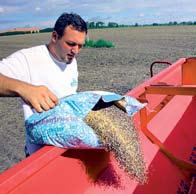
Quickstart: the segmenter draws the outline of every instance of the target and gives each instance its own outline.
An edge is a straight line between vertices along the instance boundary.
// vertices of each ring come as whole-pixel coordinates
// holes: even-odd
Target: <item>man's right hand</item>
[[[56,105],[58,104],[58,98],[45,86],[35,86],[22,81],[16,79],[10,78],[1,74],[0,75],[0,95],[3,96],[20,96],[38,112],[43,112],[44,110],[48,110],[52,108]]]
[[[38,112],[42,112],[48,110],[52,108],[58,104],[58,99],[47,87],[43,86],[37,86],[29,85],[24,87],[26,88],[26,89],[19,91],[19,95],[29,104]]]

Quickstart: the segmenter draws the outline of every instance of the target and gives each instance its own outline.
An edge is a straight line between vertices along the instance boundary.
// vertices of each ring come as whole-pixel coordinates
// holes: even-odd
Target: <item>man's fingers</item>
[[[56,106],[58,103],[58,98],[51,92],[49,92],[49,96],[50,98],[55,104]]]
[[[44,111],[46,111],[50,109],[50,107],[47,103],[45,99],[43,98],[44,99],[35,100],[31,103],[35,110],[40,113]]]
[[[46,97],[45,100],[47,104],[50,108],[52,108],[56,105],[55,102],[51,101],[53,100],[48,97]]]
[[[40,99],[37,101],[33,103],[32,104],[32,105],[35,109],[37,112],[41,112],[46,111],[52,108],[54,108],[55,104],[56,105],[48,96],[46,97],[42,97],[44,98]]]
[[[36,111],[40,113],[44,111],[43,110],[40,104],[38,103],[34,104],[32,104],[32,105]]]
[[[25,93],[22,95],[23,99],[33,107],[37,112],[41,112],[46,111],[52,108],[54,108],[54,106],[58,104],[58,99],[47,87],[43,86],[35,86],[29,85]]]
[[[43,100],[40,105],[41,105],[42,109],[46,111],[50,109],[50,107],[45,100]]]

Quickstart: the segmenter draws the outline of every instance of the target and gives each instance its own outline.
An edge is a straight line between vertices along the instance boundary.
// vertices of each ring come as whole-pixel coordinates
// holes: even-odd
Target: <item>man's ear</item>
[[[53,43],[57,43],[56,42],[58,38],[58,35],[56,31],[53,31],[52,34],[52,38],[51,39]]]

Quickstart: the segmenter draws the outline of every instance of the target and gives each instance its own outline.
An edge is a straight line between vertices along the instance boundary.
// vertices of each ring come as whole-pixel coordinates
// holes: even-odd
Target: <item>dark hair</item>
[[[57,20],[54,27],[54,31],[56,31],[60,39],[63,36],[65,28],[70,25],[74,27],[74,29],[81,32],[85,32],[87,35],[87,25],[85,21],[78,15],[74,13],[63,13]]]

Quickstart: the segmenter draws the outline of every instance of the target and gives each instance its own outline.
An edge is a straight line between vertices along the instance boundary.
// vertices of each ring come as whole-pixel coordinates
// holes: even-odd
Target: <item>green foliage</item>
[[[107,24],[105,24],[105,23],[101,21],[95,22],[91,21],[93,22],[88,22],[87,20],[87,25],[88,29],[94,29],[99,28],[97,29],[102,28],[110,28],[121,27],[130,26],[128,25],[122,25],[124,24],[119,25],[118,23],[114,22],[110,22]]]
[[[96,41],[95,44],[96,47],[99,48],[103,47],[110,48],[114,47],[114,44],[112,42],[101,39],[100,39]]]
[[[30,32],[18,31],[14,31],[16,32],[6,32],[0,33],[0,36],[6,36],[15,35],[26,34],[30,34]]]
[[[99,39],[96,41],[92,40],[88,39],[90,40],[86,40],[85,43],[84,47],[86,47],[90,48],[88,47],[93,48],[101,48],[105,47],[106,48],[112,48],[116,46],[110,41],[107,41],[103,39]]]
[[[109,22],[108,25],[108,27],[113,27],[111,28],[115,27],[118,27],[118,23],[114,22]]]
[[[95,22],[87,22],[87,27],[92,29],[95,28]]]
[[[95,46],[95,42],[94,41],[89,39],[88,41],[86,38],[84,47],[95,47],[94,44]]]
[[[96,28],[100,28],[104,27],[104,22],[100,22],[102,21],[96,23]]]
[[[136,27],[139,26],[138,22],[137,24],[136,22],[134,26]]]
[[[47,28],[40,30],[40,33],[51,32],[53,31],[53,28]]]

